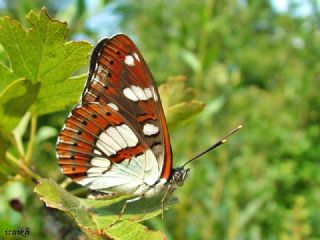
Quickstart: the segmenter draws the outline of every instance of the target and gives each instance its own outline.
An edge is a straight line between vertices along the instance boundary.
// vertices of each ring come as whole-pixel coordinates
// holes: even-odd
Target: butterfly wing
[[[64,173],[80,183],[99,190],[114,188],[118,191],[128,193],[139,191],[141,184],[154,185],[160,178],[167,180],[171,177],[172,157],[168,132],[159,95],[153,78],[141,54],[135,45],[127,36],[120,34],[111,38],[100,41],[93,51],[91,59],[88,79],[79,104],[72,112],[66,121],[65,127],[60,134],[57,146],[59,163]]]

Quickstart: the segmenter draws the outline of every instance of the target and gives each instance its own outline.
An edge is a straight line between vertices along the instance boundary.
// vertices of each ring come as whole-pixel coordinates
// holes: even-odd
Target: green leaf
[[[270,196],[269,196],[266,194],[264,195],[252,200],[252,201],[248,203],[246,207],[244,207],[238,218],[237,225],[240,228],[238,229],[243,229],[246,225],[250,223],[250,222],[257,214],[261,209],[267,200],[270,199]]]
[[[187,87],[186,80],[185,76],[176,76],[178,77],[173,77],[159,87],[159,93],[160,93],[163,106],[169,128],[173,128],[180,124],[185,122],[199,113],[205,108],[205,104],[200,101],[194,100],[195,94],[192,89]]]
[[[162,233],[149,230],[138,222],[157,216],[162,213],[161,202],[162,195],[154,198],[142,199],[133,203],[129,203],[119,223],[117,223],[111,227],[110,225],[116,221],[123,206],[128,197],[123,197],[105,200],[93,200],[78,198],[69,193],[52,180],[44,179],[39,179],[40,183],[35,187],[34,191],[41,196],[41,200],[45,202],[47,207],[55,208],[65,212],[70,215],[82,230],[92,239],[102,239],[106,238],[119,239],[164,239],[165,237]],[[176,202],[170,198],[166,207]]]
[[[108,235],[113,237],[115,239],[124,239],[122,240],[129,239],[127,240],[134,239],[132,240],[137,239],[137,240],[141,239],[152,240],[167,239],[164,234],[159,231],[152,231],[150,230],[146,227],[140,224],[139,224],[126,221],[125,222],[121,222],[113,227],[114,228],[111,228]]]
[[[171,107],[169,107],[169,113],[167,119],[166,117],[168,126],[172,129],[176,126],[185,122],[199,113],[202,112],[205,106],[202,102],[194,100],[187,102],[182,102]]]
[[[181,56],[183,61],[195,72],[200,72],[202,67],[200,60],[197,57],[193,52],[185,49],[181,51]]]
[[[173,77],[169,78],[167,82],[159,86],[159,90],[161,97],[162,102],[164,109],[166,113],[169,107],[184,101],[189,101],[195,98],[195,94],[192,88],[188,88],[186,82],[186,78],[183,76],[175,76],[177,77]]]
[[[68,34],[67,24],[50,18],[44,8],[40,13],[30,12],[27,17],[27,21],[31,24],[32,28],[28,29],[24,29],[20,23],[9,17],[4,17],[0,18],[0,42],[7,53],[10,60],[12,69],[8,69],[0,65],[0,77],[5,78],[12,75],[16,78],[25,78],[30,80],[34,83],[41,82],[41,88],[36,103],[36,109],[39,115],[63,109],[66,105],[75,103],[79,97],[79,88],[82,88],[84,83],[84,77],[69,78],[79,67],[86,64],[89,51],[91,48],[90,44],[86,42],[66,42],[66,38]],[[74,88],[74,94],[70,94],[72,88]]]
[[[201,120],[204,121],[209,121],[213,114],[215,114],[221,110],[225,104],[227,99],[225,99],[227,98],[223,95],[217,98],[210,101],[207,105],[202,115],[201,116]]]
[[[17,80],[8,85],[6,89],[0,94],[0,130],[7,132],[7,133],[14,129],[14,127],[18,124],[20,120],[28,110],[31,105],[35,102],[39,89],[40,83],[33,83],[29,80],[21,79],[23,80]]]
[[[8,68],[0,63],[0,91],[4,89],[8,84],[14,80],[18,79],[20,77],[16,77],[16,76],[11,69]]]
[[[37,103],[37,113],[40,115],[61,110],[67,106],[71,104],[75,104],[79,100],[83,87],[85,81],[87,77],[86,75],[80,75],[75,77],[71,77],[62,83],[63,82],[52,82],[52,84],[48,84],[44,87],[47,91],[40,91],[39,96]]]
[[[42,126],[38,131],[36,137],[36,143],[40,143],[46,141],[50,138],[52,137],[56,137],[58,133],[57,129],[53,127],[49,126]]]

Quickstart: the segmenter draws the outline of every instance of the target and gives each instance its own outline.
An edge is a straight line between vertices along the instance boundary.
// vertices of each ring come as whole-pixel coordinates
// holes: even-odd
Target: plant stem
[[[25,153],[23,145],[21,138],[17,138],[14,134],[14,138],[16,145],[16,147],[18,151],[20,156],[25,156]]]
[[[36,114],[32,112],[31,119],[31,127],[29,140],[26,154],[24,160],[27,166],[30,163],[32,155],[33,146],[36,132],[37,122],[37,118]]]
[[[198,58],[200,62],[201,66],[201,70],[197,72],[195,78],[196,82],[196,86],[197,86],[199,90],[199,87],[203,78],[203,67],[205,58],[207,51],[207,46],[209,37],[208,35],[208,31],[206,23],[209,22],[212,15],[215,0],[207,0],[207,2],[203,9],[203,14],[202,18],[203,18],[202,22],[204,23],[202,26],[200,34],[198,49]]]
[[[40,179],[40,176],[35,173],[32,171],[31,171],[29,167],[24,164],[24,162],[14,157],[11,153],[7,152],[6,155],[7,159],[9,160],[16,165],[21,169],[22,169],[25,174],[30,177],[36,179]]]
[[[70,178],[66,178],[61,184],[60,182],[60,186],[63,188],[66,188],[71,182],[72,184],[72,180]]]
[[[14,135],[10,134],[12,135],[8,135],[8,138],[11,143],[15,148],[17,151],[20,158],[24,158],[25,154],[23,148],[21,146],[20,147],[17,139]]]

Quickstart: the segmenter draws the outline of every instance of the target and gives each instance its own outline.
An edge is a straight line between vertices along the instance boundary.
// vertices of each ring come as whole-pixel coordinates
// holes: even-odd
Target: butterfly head
[[[190,169],[186,169],[183,167],[179,167],[177,168],[172,170],[172,176],[171,181],[175,184],[179,186],[182,186],[183,185],[185,180],[188,175],[188,173]]]

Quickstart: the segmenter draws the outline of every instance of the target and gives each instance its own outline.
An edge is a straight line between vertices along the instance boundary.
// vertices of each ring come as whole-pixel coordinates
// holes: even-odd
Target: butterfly
[[[93,50],[91,57],[88,77],[79,102],[70,113],[59,135],[56,148],[58,161],[63,174],[69,177],[76,182],[98,192],[132,195],[137,199],[154,196],[163,191],[167,191],[183,184],[188,174],[189,169],[185,169],[185,165],[223,143],[227,137],[236,131],[241,127],[237,128],[208,149],[187,162],[180,168],[172,169],[173,160],[168,129],[159,93],[153,77],[139,50],[131,39],[125,35],[119,34],[109,38],[105,38],[98,43]]]

